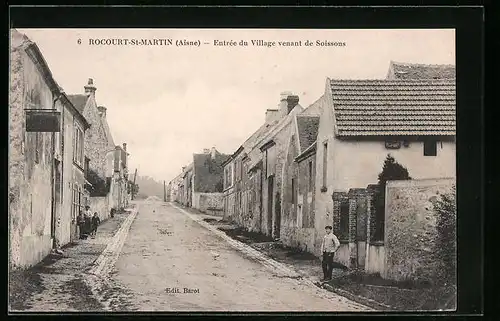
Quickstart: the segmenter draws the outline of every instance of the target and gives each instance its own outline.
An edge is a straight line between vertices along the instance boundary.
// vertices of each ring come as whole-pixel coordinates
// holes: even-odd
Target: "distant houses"
[[[9,140],[9,263],[11,268],[26,268],[39,262],[51,251],[76,240],[78,235],[76,216],[88,205],[104,219],[108,218],[110,207],[127,207],[128,199],[126,185],[126,179],[117,176],[126,175],[126,153],[115,153],[115,147],[106,121],[102,111],[95,102],[95,88],[91,79],[85,87],[85,94],[67,95],[54,78],[38,46],[24,35],[16,30],[11,28],[10,63]],[[113,177],[106,165],[109,159],[113,164],[118,158],[121,166],[120,175]],[[113,197],[113,191],[119,190],[117,197]]]
[[[247,230],[268,235],[286,245],[310,252],[318,256],[325,225],[332,225],[341,242],[341,247],[336,256],[336,260],[348,267],[361,269],[393,279],[432,277],[431,269],[435,269],[429,250],[436,241],[435,214],[432,209],[432,203],[440,194],[450,191],[456,176],[455,135],[456,131],[455,118],[456,104],[455,67],[450,65],[432,65],[391,62],[386,79],[355,80],[326,78],[323,95],[305,109],[299,103],[299,97],[289,92],[282,93],[278,109],[267,109],[263,125],[236,149],[223,163],[223,217]],[[385,161],[388,157],[404,167],[410,175],[410,180],[388,182],[384,194],[386,206],[382,208],[374,200],[380,195],[378,181]],[[187,206],[193,206],[194,162],[183,169],[182,175],[171,182],[177,192],[171,199]],[[419,265],[418,270],[411,266],[412,262]],[[403,229],[398,222],[406,222]]]
[[[187,207],[191,207],[203,212],[215,214],[222,214],[223,169],[222,165],[229,155],[222,154],[213,147],[210,149],[204,149],[202,153],[197,153],[193,154],[193,159],[190,164],[182,168],[182,172],[178,176],[168,183],[168,197],[171,201],[175,201]]]

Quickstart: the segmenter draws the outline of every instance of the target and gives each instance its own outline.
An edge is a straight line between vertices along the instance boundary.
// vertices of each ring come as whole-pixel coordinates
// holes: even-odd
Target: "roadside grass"
[[[389,306],[391,310],[404,311],[424,311],[451,310],[455,310],[456,292],[456,286],[452,285],[435,286],[428,282],[424,281],[400,281],[385,280],[378,274],[368,274],[358,271],[354,271],[341,277],[335,278],[328,283],[334,288],[338,288],[360,297],[375,301],[384,305]],[[364,304],[370,305],[363,300]]]

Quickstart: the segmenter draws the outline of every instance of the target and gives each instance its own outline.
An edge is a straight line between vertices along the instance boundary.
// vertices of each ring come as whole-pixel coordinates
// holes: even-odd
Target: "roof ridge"
[[[456,65],[452,64],[430,64],[418,63],[400,62],[392,61],[391,59],[391,63],[394,65],[401,65],[412,66],[431,67],[456,67]]]

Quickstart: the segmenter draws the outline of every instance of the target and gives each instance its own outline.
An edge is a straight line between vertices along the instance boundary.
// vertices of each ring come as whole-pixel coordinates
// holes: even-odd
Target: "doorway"
[[[53,240],[53,246],[56,247],[57,245],[58,236],[56,234],[57,230],[57,226],[60,225],[61,207],[61,193],[62,189],[61,176],[61,163],[58,159],[54,159],[54,173],[53,196],[52,200],[51,231],[51,237]]]
[[[268,177],[268,186],[267,190],[268,192],[267,199],[268,197],[267,212],[267,231],[269,236],[272,236],[273,226],[273,210],[274,182],[274,175],[272,175]]]

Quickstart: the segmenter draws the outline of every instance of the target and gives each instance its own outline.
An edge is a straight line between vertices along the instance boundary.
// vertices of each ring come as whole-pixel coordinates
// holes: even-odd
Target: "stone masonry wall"
[[[223,211],[223,193],[194,193],[193,200],[194,207],[205,213],[217,215],[222,215]]]
[[[26,267],[38,263],[49,253],[52,245],[51,230],[51,200],[52,196],[51,183],[51,168],[53,163],[51,133],[39,133],[38,161],[35,160],[36,148],[36,133],[25,133],[25,108],[35,108],[52,109],[52,93],[35,65],[22,48],[11,48],[10,55],[10,86],[9,109],[9,189],[10,265],[15,268],[20,267]]]
[[[442,263],[434,256],[433,249],[437,238],[436,221],[436,214],[433,209],[433,201],[437,200],[441,194],[451,192],[451,186],[455,183],[455,179],[426,179],[422,180],[392,181],[387,183],[386,190],[385,241],[386,270],[383,277],[396,280],[417,279],[434,280]]]

